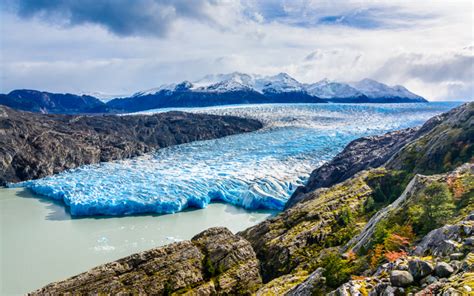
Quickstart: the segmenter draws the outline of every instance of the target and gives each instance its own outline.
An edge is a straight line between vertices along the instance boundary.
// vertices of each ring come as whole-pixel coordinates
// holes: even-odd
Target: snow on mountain
[[[331,81],[327,79],[325,79],[318,82],[311,84],[306,85],[306,89],[309,94],[321,98],[325,99],[336,98],[350,98],[362,96],[363,94],[359,91],[353,87],[346,83],[336,82]]]
[[[163,91],[171,92],[176,91],[181,91],[190,89],[194,86],[191,82],[187,81],[182,81],[184,82],[178,83],[164,84],[159,87],[155,88],[153,88],[143,91],[138,92],[132,95],[132,97],[144,96],[149,95],[154,95]]]
[[[134,95],[133,93],[133,97],[149,95],[152,95],[157,93],[163,90],[173,91],[177,85],[176,83],[172,83],[170,84],[164,84],[156,88],[153,88],[135,93]]]
[[[207,75],[201,79],[194,82],[192,89],[196,91],[221,92],[233,91],[250,90],[254,88],[255,81],[253,76],[247,74],[236,72],[228,74]]]
[[[351,83],[351,87],[352,86],[361,92],[366,96],[370,98],[404,98],[416,100],[425,100],[419,96],[408,91],[405,87],[401,86],[390,87],[384,84],[371,79],[366,78],[358,82]]]
[[[193,83],[193,90],[198,91],[218,92],[237,91],[256,91],[260,93],[269,92],[279,93],[280,92],[305,92],[303,85],[295,79],[285,73],[281,73],[273,76],[266,76],[252,75],[236,72],[228,74],[224,74],[208,75],[199,80],[198,80]]]
[[[165,90],[170,92],[179,91],[204,92],[215,93],[238,92],[257,92],[263,94],[279,94],[295,92],[302,93],[323,99],[338,101],[342,99],[346,102],[351,102],[357,100],[357,102],[365,101],[369,102],[376,101],[425,101],[423,98],[411,92],[404,87],[399,85],[391,87],[371,79],[364,79],[358,82],[348,83],[333,81],[326,79],[310,84],[305,84],[301,83],[286,73],[282,73],[272,76],[263,76],[236,72],[226,74],[215,74],[207,75],[193,83],[186,81],[179,84],[166,84],[159,87],[139,92],[133,95],[135,97],[156,94]]]
[[[280,73],[273,76],[269,76],[263,77],[256,79],[255,84],[255,89],[260,92],[276,92],[274,93],[283,92],[305,92],[304,86],[294,78],[285,73]]]
[[[110,94],[99,92],[83,92],[82,95],[84,95],[94,97],[98,99],[103,102],[107,102],[115,98],[122,97],[127,97],[131,94]]]

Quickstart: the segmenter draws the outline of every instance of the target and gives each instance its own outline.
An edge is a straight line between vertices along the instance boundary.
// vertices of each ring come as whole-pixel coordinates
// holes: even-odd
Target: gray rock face
[[[128,116],[93,116],[47,115],[17,111],[0,105],[0,186],[10,182],[15,182],[44,177],[53,174],[82,165],[133,157],[160,148],[178,144],[221,137],[239,133],[253,131],[263,127],[259,121],[228,116],[223,117],[211,115],[176,112],[163,113],[149,116],[144,115]]]
[[[395,270],[391,272],[390,277],[390,281],[393,286],[400,287],[404,287],[409,285],[415,281],[409,271]]]
[[[424,278],[420,281],[420,284],[425,285],[429,285],[434,283],[437,282],[437,278],[431,275],[428,276]]]
[[[431,274],[434,270],[433,266],[429,263],[425,261],[421,260],[412,260],[408,262],[408,267],[410,272],[415,279],[419,279],[427,276]]]
[[[474,246],[474,237],[469,237],[464,240],[464,245],[469,246]]]
[[[78,295],[116,294],[131,295],[167,295],[178,291],[192,295],[225,295],[250,294],[256,290],[261,283],[261,279],[258,269],[258,261],[249,243],[242,238],[234,235],[228,230],[224,228],[211,228],[197,235],[190,241],[185,241],[168,245],[132,255],[119,260],[96,267],[89,271],[60,282],[50,284],[30,294],[33,295],[61,295],[65,294]]]
[[[320,267],[321,268],[316,269],[305,281],[297,286],[286,294],[286,296],[311,296],[313,295],[312,291],[314,287],[325,282],[325,278],[323,276],[325,269]],[[334,294],[337,295],[342,295],[340,294]]]
[[[474,137],[472,136],[474,124],[474,102],[470,102],[462,105],[436,117],[430,120],[424,125],[420,131],[425,131],[423,135],[417,136],[417,139],[406,145],[395,154],[385,165],[389,169],[409,171],[413,173],[430,174],[445,172],[453,169],[460,164],[470,162],[473,154]]]
[[[436,256],[447,256],[454,253],[458,253],[458,250],[461,246],[460,242],[462,241],[464,233],[463,226],[470,224],[474,224],[474,221],[463,221],[459,223],[454,225],[446,225],[440,228],[433,230],[426,235],[422,240],[416,247],[413,253],[416,255],[421,256],[429,254],[432,254]]]
[[[364,137],[353,141],[346,146],[345,149],[330,161],[312,172],[310,177],[306,185],[298,188],[286,204],[286,208],[291,207],[303,199],[305,194],[322,187],[328,187],[341,182],[353,176],[360,171],[381,166],[402,147],[410,141],[417,133],[418,129],[406,129],[392,132],[379,136]]]
[[[449,277],[454,271],[454,269],[448,263],[442,262],[440,262],[436,264],[435,271],[436,275],[443,278],[445,277]]]
[[[450,259],[453,260],[459,260],[463,258],[464,258],[465,255],[462,253],[452,253],[454,254],[450,254]]]

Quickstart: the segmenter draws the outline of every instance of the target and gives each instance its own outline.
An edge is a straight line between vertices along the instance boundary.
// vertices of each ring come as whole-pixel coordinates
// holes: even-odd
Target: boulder
[[[404,287],[409,285],[414,282],[413,276],[412,276],[410,272],[406,271],[399,270],[395,270],[391,272],[390,277],[390,281],[393,286],[400,287]]]
[[[466,246],[474,246],[474,237],[471,236],[471,237],[466,238],[463,243]]]
[[[435,272],[437,276],[442,278],[447,277],[449,277],[454,271],[454,269],[448,263],[442,262],[438,262],[435,267]]]
[[[419,256],[423,256],[427,254],[431,254],[437,256],[446,256],[453,253],[456,253],[460,246],[456,241],[461,241],[463,233],[463,228],[461,224],[457,224],[455,225],[446,225],[440,228],[435,229],[428,233],[416,247],[413,253]]]
[[[453,253],[449,255],[451,256],[449,256],[451,260],[459,260],[463,259],[465,255],[463,254],[465,253],[461,253],[457,252],[459,253]]]
[[[426,277],[421,280],[420,283],[423,286],[430,285],[436,282],[437,282],[438,279],[435,277],[431,275],[430,275]]]
[[[287,293],[286,296],[311,296],[315,286],[324,284],[325,280],[323,276],[325,269],[321,267],[317,269],[312,273],[310,275],[307,279]]]
[[[431,274],[434,270],[433,266],[429,263],[425,261],[417,259],[408,262],[408,268],[414,279],[420,279],[425,277]]]

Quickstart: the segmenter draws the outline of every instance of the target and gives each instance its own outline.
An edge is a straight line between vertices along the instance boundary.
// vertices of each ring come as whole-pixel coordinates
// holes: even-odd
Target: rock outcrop
[[[322,249],[339,245],[360,231],[360,224],[366,222],[368,218],[363,215],[363,204],[374,192],[367,181],[375,176],[379,177],[387,173],[383,170],[376,170],[369,172],[363,172],[353,178],[327,189],[323,188],[310,193],[305,199],[280,214],[244,231],[239,233],[251,243],[261,262],[262,275],[265,282],[301,268],[311,263]]]
[[[381,166],[406,144],[417,135],[418,128],[411,128],[392,132],[379,136],[364,137],[353,141],[347,145],[343,151],[337,155],[329,162],[323,165],[312,172],[306,185],[298,187],[286,204],[285,208],[290,208],[303,199],[305,194],[322,187],[328,187],[346,180],[361,171]]]
[[[412,173],[419,173],[427,175],[450,171],[467,162],[474,162],[474,102],[470,103],[466,103],[428,121],[421,129],[426,132],[419,136],[395,154],[391,160],[385,165],[388,169],[408,171]]]
[[[53,174],[82,165],[133,157],[160,148],[193,141],[217,138],[239,133],[254,131],[262,127],[261,123],[255,120],[241,118],[229,116],[219,116],[178,112],[170,112],[153,115],[117,116],[93,116],[47,115],[17,111],[0,105],[0,185],[4,185],[8,182],[15,182],[44,177]]]
[[[53,283],[31,293],[30,295],[100,295],[104,294],[113,295],[168,295],[172,294],[201,295],[251,295],[261,284],[261,279],[258,268],[258,261],[250,244],[242,238],[235,235],[225,228],[211,228],[193,237],[190,241],[180,242],[138,253],[113,262],[96,267],[87,272],[83,273],[60,282]]]
[[[345,149],[330,161],[312,172],[306,185],[297,188],[287,203],[285,208],[290,208],[304,198],[305,194],[319,188],[332,186],[349,178],[361,171],[386,165],[388,169],[402,170],[414,173],[432,174],[451,170],[462,164],[473,160],[474,148],[473,144],[474,134],[474,103],[470,102],[458,107],[450,111],[434,117],[429,120],[420,128],[407,129],[388,133],[380,136],[365,137],[353,141],[347,145]]]

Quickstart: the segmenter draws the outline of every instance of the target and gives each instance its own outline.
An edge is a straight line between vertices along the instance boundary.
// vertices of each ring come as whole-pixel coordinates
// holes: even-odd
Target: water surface
[[[256,224],[273,213],[268,211],[248,211],[228,204],[218,203],[211,204],[204,210],[185,211],[176,214],[156,216],[150,215],[142,216],[72,219],[62,204],[36,196],[24,189],[0,189],[0,295],[21,295],[41,287],[53,281],[61,280],[87,270],[97,265],[112,261],[134,253],[155,247],[190,238],[209,227],[224,226],[235,232],[245,229]]]

